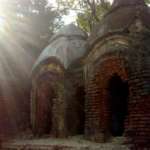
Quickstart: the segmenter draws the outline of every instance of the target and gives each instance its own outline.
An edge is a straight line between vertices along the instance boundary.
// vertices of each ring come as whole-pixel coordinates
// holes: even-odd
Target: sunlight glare
[[[76,11],[72,10],[70,10],[68,14],[63,16],[62,19],[63,20],[65,25],[67,25],[71,23],[75,23],[77,16],[77,15]],[[50,6],[51,5],[53,7],[57,7],[57,5],[56,0],[48,0]],[[112,4],[114,0],[107,0]],[[77,1],[79,0],[75,0]]]
[[[4,18],[0,16],[0,31],[4,31],[6,25],[6,21],[5,18]]]

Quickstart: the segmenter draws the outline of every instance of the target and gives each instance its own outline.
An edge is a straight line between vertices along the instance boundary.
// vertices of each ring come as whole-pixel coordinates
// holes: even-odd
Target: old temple
[[[31,95],[29,103],[26,107],[28,113],[30,108],[26,122],[30,120],[24,129],[27,127],[31,129],[33,136],[32,138],[37,137],[41,138],[45,136],[52,138],[66,138],[73,136],[83,135],[83,139],[99,144],[109,143],[111,139],[119,137],[123,139],[123,144],[129,147],[127,149],[140,149],[138,150],[150,149],[150,43],[150,10],[143,0],[114,0],[111,10],[105,15],[101,21],[95,28],[89,37],[79,28],[72,24],[65,27],[56,33],[51,39],[47,47],[43,51],[32,68],[31,82]],[[63,148],[61,150],[71,150],[71,148]],[[96,150],[96,148],[89,148],[89,150]],[[103,149],[112,149],[110,148],[100,148]],[[54,150],[51,146],[50,150]],[[124,148],[117,148],[120,150]],[[1,115],[3,119],[5,117]],[[5,144],[6,148],[9,149]]]

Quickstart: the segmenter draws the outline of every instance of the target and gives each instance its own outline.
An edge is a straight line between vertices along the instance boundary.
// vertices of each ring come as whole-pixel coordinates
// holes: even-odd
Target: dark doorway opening
[[[124,132],[124,122],[128,112],[128,99],[129,91],[128,82],[121,79],[121,77],[116,74],[114,74],[109,81],[108,87],[109,97],[109,98],[111,117],[110,131],[113,137],[114,136],[122,136]]]
[[[78,110],[77,110],[79,122],[78,127],[78,133],[76,134],[84,134],[84,131],[85,117],[84,107],[85,103],[85,95],[84,86],[80,86],[79,88],[78,86],[76,93],[76,97],[78,105],[78,109],[77,107]]]

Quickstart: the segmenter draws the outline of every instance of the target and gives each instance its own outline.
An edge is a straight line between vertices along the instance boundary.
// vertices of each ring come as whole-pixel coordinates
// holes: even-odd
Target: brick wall
[[[128,78],[127,73],[125,69],[123,60],[119,58],[115,57],[108,57],[105,61],[100,64],[95,68],[95,72],[93,76],[92,74],[88,82],[86,93],[87,93],[86,98],[87,98],[86,105],[86,133],[88,136],[92,135],[92,138],[97,141],[97,140],[103,142],[107,140],[110,133],[109,134],[110,117],[110,113],[108,99],[108,92],[107,90],[108,82],[111,77],[114,73],[117,73],[122,79],[123,80],[128,80]],[[93,136],[94,134],[94,138]]]
[[[124,134],[127,138],[128,143],[133,144],[133,148],[138,147],[145,148],[150,147],[149,145],[150,129],[149,125],[150,121],[149,117],[150,113],[149,101],[150,99],[149,95],[150,95],[150,61],[149,48],[140,36],[138,38],[137,34],[136,41],[130,37],[130,42],[125,41],[127,49],[124,49],[121,45],[117,44],[117,37],[115,41],[103,43],[103,45],[97,44],[91,53],[88,59],[86,67],[86,77],[87,75],[86,84],[86,130],[86,135],[99,142],[103,142],[108,140],[109,135],[108,130],[110,123],[110,113],[108,99],[108,94],[106,90],[108,81],[111,77],[113,73],[117,73],[123,80],[128,80],[129,90],[128,113],[128,117],[126,117],[125,124],[125,132]],[[108,43],[111,43],[110,46],[109,45]],[[123,41],[122,39],[119,41]],[[116,48],[116,50],[113,49]]]
[[[142,53],[146,53],[142,55],[141,56],[141,52],[139,52],[138,53],[138,57],[134,55],[130,59],[133,61],[130,73],[129,82],[131,86],[130,91],[130,95],[131,99],[129,103],[129,115],[128,122],[126,125],[127,130],[126,132],[126,136],[128,136],[131,141],[128,142],[134,144],[134,148],[150,148],[150,143],[149,145],[150,137],[150,72],[149,63],[148,59],[150,59],[149,54],[144,50],[143,49]],[[137,49],[136,52],[137,54]]]

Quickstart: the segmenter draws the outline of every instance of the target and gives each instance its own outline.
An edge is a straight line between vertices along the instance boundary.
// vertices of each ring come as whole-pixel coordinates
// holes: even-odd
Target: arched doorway
[[[124,122],[128,112],[128,99],[129,91],[128,82],[121,79],[121,77],[117,74],[113,74],[108,83],[108,91],[109,95],[110,111],[111,120],[110,127],[110,131],[113,137],[114,136],[122,136],[124,132]]]
[[[76,91],[76,99],[78,104],[77,107],[77,111],[78,115],[77,113],[79,123],[77,129],[78,127],[77,131],[77,134],[84,134],[84,130],[85,120],[85,111],[84,113],[85,106],[84,108],[85,102],[85,95],[84,86],[79,86]]]
[[[35,134],[39,136],[48,135],[50,135],[52,128],[52,115],[53,101],[54,97],[55,99],[55,94],[54,90],[52,86],[49,82],[47,82],[48,80],[41,79],[43,80],[39,81],[39,86],[37,87],[36,110],[36,125]]]

